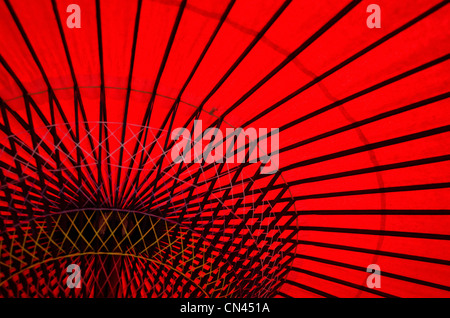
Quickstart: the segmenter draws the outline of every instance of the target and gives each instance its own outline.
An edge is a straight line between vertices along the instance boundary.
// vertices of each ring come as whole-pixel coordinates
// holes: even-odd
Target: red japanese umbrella
[[[450,107],[449,98],[450,6],[441,0],[378,1],[378,26],[370,26],[370,1],[305,1],[109,0],[45,1],[5,0],[0,3],[0,147],[0,297],[450,297]],[[172,133],[178,128],[205,133],[209,127],[225,132],[238,128],[267,132],[258,136],[260,150],[270,148],[265,159],[250,163],[250,140],[231,150],[245,155],[245,162],[173,160],[171,153],[181,154]],[[277,160],[274,171],[262,171]],[[194,137],[184,145],[198,145]]]

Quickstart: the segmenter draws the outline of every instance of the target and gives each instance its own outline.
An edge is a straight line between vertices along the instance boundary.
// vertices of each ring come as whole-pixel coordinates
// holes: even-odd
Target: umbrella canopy
[[[0,3],[0,182],[0,297],[450,297],[450,112],[449,95],[450,7],[445,0],[378,1],[372,12],[372,1],[278,1],[138,0],[125,2],[117,0],[47,0],[5,0]]]

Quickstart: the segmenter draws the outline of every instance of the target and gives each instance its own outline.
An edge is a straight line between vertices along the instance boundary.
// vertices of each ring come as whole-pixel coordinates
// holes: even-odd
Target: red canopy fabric
[[[450,127],[449,98],[450,7],[446,0],[376,1],[381,10],[381,28],[367,28],[368,1],[281,1],[135,0],[78,0],[81,28],[69,28],[67,7],[75,1],[4,0],[0,4],[0,109],[0,218],[1,222],[0,297],[439,297],[450,297]],[[271,145],[279,138],[279,168],[274,174],[261,174],[262,163],[174,163],[170,155],[174,145],[170,133],[179,126],[194,131],[194,120],[201,120],[203,132],[208,128],[279,128],[279,134],[260,137]],[[83,288],[67,288],[67,265],[79,264]],[[367,287],[368,265],[377,264],[381,270],[381,288]]]

